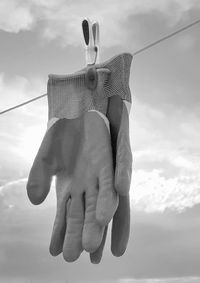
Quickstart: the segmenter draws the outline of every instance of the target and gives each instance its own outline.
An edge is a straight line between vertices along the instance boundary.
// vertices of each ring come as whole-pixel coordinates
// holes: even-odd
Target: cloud
[[[0,29],[5,31],[8,32],[18,32],[21,30],[29,30],[33,27],[34,21],[34,17],[31,12],[29,6],[23,4],[23,1],[8,0],[10,1],[2,0],[0,4]]]
[[[130,118],[130,122],[131,141],[133,153],[133,170],[131,190],[132,205],[135,209],[149,211],[158,211],[162,212],[168,209],[175,210],[180,212],[187,208],[200,203],[200,196],[199,192],[200,186],[200,176],[199,172],[200,164],[199,158],[200,152],[199,142],[200,138],[199,132],[200,124],[199,118],[193,113],[182,111],[167,113],[151,106],[141,103],[135,99]]]
[[[31,77],[31,78],[16,75],[12,77],[10,77],[6,74],[1,72],[0,75],[0,90],[2,94],[2,97],[1,110],[11,107],[19,103],[21,103],[28,99],[36,97],[39,94],[37,93],[42,94],[46,88],[46,83],[39,78],[35,77]],[[21,112],[27,108],[20,108]]]
[[[84,254],[76,264],[70,265],[66,264],[61,257],[51,258],[47,251],[55,212],[55,195],[52,190],[47,199],[41,206],[32,206],[26,197],[26,179],[32,162],[46,128],[47,112],[46,98],[1,116],[0,183],[0,228],[1,232],[0,247],[0,280],[12,282],[30,282],[30,278],[38,282],[63,282],[67,280],[81,282],[95,281],[97,277],[104,282],[112,282],[133,280],[140,283],[147,279],[131,279],[137,277],[151,277],[188,276],[199,275],[199,208],[200,164],[199,129],[200,125],[198,103],[199,99],[198,54],[198,43],[194,33],[176,39],[176,43],[171,42],[164,48],[156,49],[152,52],[135,60],[133,66],[134,70],[131,82],[133,86],[133,109],[131,115],[131,140],[133,151],[133,176],[131,193],[132,205],[132,235],[127,252],[121,259],[115,258],[110,254],[109,240],[106,246],[102,263],[99,267],[89,265],[88,254]],[[105,47],[129,44],[131,36],[135,34],[132,47],[163,34],[163,29],[167,32],[176,24],[189,21],[192,17],[188,11],[196,7],[197,12],[199,3],[195,1],[174,1],[171,7],[167,1],[127,1],[125,5],[118,1],[93,1],[83,5],[77,1],[1,1],[0,8],[2,14],[0,26],[4,31],[16,33],[25,30],[38,30],[45,40],[54,40],[64,46],[68,44],[79,45],[81,33],[80,21],[83,16],[99,17],[102,28],[101,34]],[[9,77],[5,74],[0,75],[0,88],[2,96],[1,109],[12,106],[46,91],[46,83],[40,79],[23,76]],[[67,70],[63,61],[64,52],[59,62],[60,50],[54,47],[47,57],[52,58],[52,68]],[[191,277],[174,279],[156,279],[163,283],[178,280],[189,282],[199,281]],[[16,20],[20,15],[17,5],[27,10],[20,22]],[[16,13],[12,19],[7,16],[7,8]],[[27,39],[25,34],[18,39],[22,43]],[[24,73],[32,68],[31,61],[28,68],[25,64]],[[38,60],[41,49],[39,49],[33,60]],[[71,60],[67,67],[69,71],[74,63]],[[19,64],[25,58],[20,58],[15,67]],[[41,64],[48,66],[41,58]],[[16,50],[12,49],[12,54],[16,55]],[[112,48],[111,53],[117,50]],[[44,47],[42,55],[46,51]],[[139,26],[134,25],[137,21]]]
[[[148,172],[141,170],[134,172],[132,186],[131,190],[132,190],[131,196],[132,198],[132,206],[136,209],[148,212],[153,212],[158,211],[163,212],[166,210],[175,210],[181,212],[186,209],[200,203],[200,196],[199,192],[200,186],[200,174],[191,176],[187,175],[182,175],[178,177],[170,178],[166,178],[162,176],[162,171],[154,169],[152,171]]]
[[[104,42],[104,46],[113,46],[122,44],[122,40],[128,42],[129,38],[129,34],[125,31],[128,25],[127,19],[132,15],[145,14],[151,13],[157,11],[165,17],[169,23],[169,25],[174,25],[181,19],[182,14],[193,8],[199,8],[199,1],[178,0],[174,1],[164,0],[148,1],[150,0],[137,1],[129,0],[122,4],[123,3],[119,0],[100,1],[96,0],[84,2],[80,1],[65,1],[61,0],[57,1],[53,0],[49,1],[43,0],[44,1],[33,0],[25,1],[21,0],[13,1],[2,0],[0,8],[0,29],[10,32],[18,32],[22,30],[31,30],[38,25],[41,25],[43,35],[50,40],[58,38],[63,45],[80,45],[80,36],[82,39],[81,22],[84,17],[90,17],[91,19],[98,20],[102,27],[101,31],[102,41]]]
[[[88,17],[93,20],[98,20],[101,28],[101,40],[103,43],[102,48],[121,45],[125,42],[130,46],[130,37],[133,37],[133,29],[135,32],[135,46],[138,45],[137,41],[138,35],[142,32],[134,29],[132,24],[129,20],[130,16],[152,13],[153,11],[157,11],[167,19],[169,25],[175,25],[180,19],[183,12],[185,12],[193,7],[197,7],[199,3],[193,1],[193,5],[187,1],[177,1],[176,9],[170,9],[170,3],[174,3],[167,1],[138,1],[128,0],[123,6],[120,0],[116,1],[111,0],[109,1],[103,0],[105,1],[88,1],[87,4],[80,1],[72,2],[61,5],[56,9],[47,9],[44,13],[43,17],[45,18],[44,31],[44,36],[49,39],[59,39],[63,46],[70,45],[80,45],[80,38],[82,38],[81,23],[84,17]],[[176,11],[176,17],[174,17],[174,11]]]
[[[87,253],[83,253],[79,260],[75,264],[71,265],[66,263],[61,256],[54,258],[49,255],[48,250],[55,212],[55,192],[53,187],[45,202],[39,206],[33,206],[28,200],[25,189],[26,179],[14,181],[4,185],[1,189],[0,194],[0,200],[4,202],[4,207],[0,206],[0,219],[1,235],[0,240],[1,260],[0,269],[0,280],[8,279],[12,282],[21,278],[25,281],[29,279],[38,282],[63,282],[66,278],[72,282],[116,282],[129,282],[128,278],[137,283],[147,282],[143,278],[164,278],[159,281],[165,283],[165,277],[186,276],[199,275],[198,261],[199,255],[198,242],[199,244],[199,212],[200,206],[196,206],[188,209],[179,214],[171,211],[162,214],[158,213],[146,213],[134,209],[131,225],[131,235],[127,251],[122,258],[116,258],[111,255],[110,248],[110,230],[109,232],[102,262],[99,266],[94,266],[89,263],[89,258]],[[91,272],[84,272],[89,269]]]
[[[42,205],[37,207],[37,208],[31,204],[28,198],[26,191],[27,178],[21,178],[23,179],[14,180],[6,183],[0,187],[0,199],[3,205],[0,206],[1,215],[2,219],[3,221],[3,219],[2,215],[6,215],[3,213],[9,213],[14,214],[18,212],[19,212],[19,216],[20,215],[26,212],[30,212],[34,213],[36,211],[40,211],[40,212],[50,207],[55,207],[56,200],[55,197],[55,184],[53,180],[51,188],[49,195]]]
[[[200,176],[199,172],[200,164],[199,158],[200,152],[199,143],[200,137],[198,129],[200,127],[200,123],[196,116],[190,113],[176,113],[169,116],[164,112],[135,100],[130,118],[131,140],[134,158],[133,165],[133,173],[131,191],[132,207],[141,211],[142,210],[149,212],[155,211],[162,212],[169,209],[181,212],[186,209],[200,202],[199,190],[200,184]],[[38,149],[46,129],[46,113],[47,107],[40,102],[37,107],[32,105],[20,109],[10,115],[1,117],[2,121],[1,140],[1,159],[0,164],[1,168],[0,175],[2,184],[12,184],[12,180],[26,178]],[[7,78],[1,76],[0,87],[4,95],[4,104],[8,103],[11,97],[17,102],[19,99],[16,93],[20,93],[20,97],[27,98],[30,96],[35,96],[39,85],[23,77],[18,77],[6,83]],[[169,123],[173,124],[173,128],[167,126]],[[11,202],[6,205],[13,205]]]
[[[0,156],[1,154],[0,165],[0,179],[6,182],[17,179],[27,177],[28,171],[41,142],[43,136],[46,130],[47,114],[47,104],[46,100],[42,99],[41,100],[27,105],[8,113],[1,115],[0,125],[1,129],[0,137],[1,141]],[[30,79],[18,76],[11,78],[3,74],[0,74],[0,88],[2,100],[1,101],[1,110],[17,105],[34,97],[38,96],[38,93],[41,94],[44,88],[44,83],[40,80],[34,78]]]

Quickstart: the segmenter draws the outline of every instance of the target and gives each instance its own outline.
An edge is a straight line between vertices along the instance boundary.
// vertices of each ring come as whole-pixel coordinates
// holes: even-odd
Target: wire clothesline
[[[165,36],[147,45],[133,53],[132,55],[135,56],[141,53],[166,40],[173,37],[179,33],[180,33],[200,23],[200,19],[197,20],[177,30],[176,31]],[[33,102],[46,96],[47,96],[47,94],[43,94],[41,95],[36,97],[30,100],[24,102],[15,106],[11,107],[0,112],[0,116],[1,115],[5,113],[9,112],[13,110],[21,107],[25,105]]]

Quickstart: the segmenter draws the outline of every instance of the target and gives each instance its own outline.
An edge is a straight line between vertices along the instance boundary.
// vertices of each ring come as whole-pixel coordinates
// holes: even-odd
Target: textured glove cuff
[[[113,58],[101,64],[96,64],[97,76],[97,86],[95,90],[88,90],[86,82],[86,68],[80,71],[70,75],[49,75],[48,85],[47,87],[49,111],[49,120],[54,117],[59,118],[65,118],[72,119],[80,116],[89,110],[97,110],[105,115],[107,111],[108,97],[115,95],[119,95],[121,98],[131,102],[131,95],[128,82],[130,73],[130,67],[133,55],[126,53],[113,57]]]
[[[118,95],[124,100],[126,100],[131,103],[132,102],[131,98],[131,94],[129,85],[130,71],[131,64],[133,56],[129,53],[122,53],[104,62],[105,63],[97,64],[96,67],[97,69],[106,68],[110,71],[110,74],[108,79],[105,83],[104,88],[104,90],[107,96],[110,97],[114,95]]]
[[[108,100],[106,95],[104,91],[103,85],[105,81],[108,76],[109,70],[102,69],[98,71],[98,81],[97,88],[93,91],[89,90],[86,85],[86,72],[84,71],[75,74],[64,76],[53,75],[49,75],[47,90],[48,95],[49,115],[49,120],[53,117],[62,118],[66,118],[71,119],[76,118],[80,116],[89,110],[96,110],[104,114],[106,114]]]

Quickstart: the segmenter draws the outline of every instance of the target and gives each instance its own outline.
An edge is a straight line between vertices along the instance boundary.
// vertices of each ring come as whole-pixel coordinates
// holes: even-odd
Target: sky
[[[131,235],[126,253],[120,258],[113,257],[110,250],[110,231],[108,236],[102,261],[98,266],[90,264],[88,254],[83,253],[77,262],[70,264],[63,260],[62,255],[54,258],[49,254],[48,249],[55,212],[55,193],[54,186],[44,203],[39,206],[33,206],[29,201],[26,194],[27,177],[33,161],[46,129],[47,119],[47,99],[43,98],[35,102],[0,116],[0,283],[52,282],[139,283],[195,283],[200,282],[200,150],[200,98],[199,94],[200,26],[196,26],[134,57],[131,65],[130,84],[132,95],[132,106],[130,116],[130,133],[133,156],[133,172],[130,195],[131,199]],[[99,21],[101,46],[100,58],[102,62],[113,56],[123,52],[133,53],[144,46],[198,19],[200,12],[200,2],[196,0],[91,0],[87,1],[55,0],[0,0],[0,111],[45,93],[49,73],[62,74],[73,73],[85,65],[83,38],[81,28],[81,21],[86,17]]]

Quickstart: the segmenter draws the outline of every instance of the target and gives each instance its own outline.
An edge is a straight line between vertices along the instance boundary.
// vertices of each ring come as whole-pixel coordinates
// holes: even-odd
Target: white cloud
[[[128,0],[122,3],[120,0],[104,0],[100,1],[96,0],[84,1],[67,1],[61,0],[57,1],[53,0],[49,1],[29,0],[30,1],[16,0],[2,0],[0,6],[0,29],[10,32],[18,32],[22,30],[32,30],[41,20],[44,28],[44,37],[51,39],[59,39],[64,45],[69,44],[76,45],[80,45],[80,36],[82,39],[81,28],[81,22],[84,17],[89,17],[100,22],[102,41],[104,42],[104,46],[112,46],[121,44],[125,39],[127,43],[130,39],[126,24],[129,16],[144,13],[150,13],[153,11],[157,11],[163,14],[169,22],[169,25],[173,25],[181,19],[183,13],[194,7],[199,7],[199,1],[179,0],[174,1],[164,0],[156,0],[152,1],[146,0]]]
[[[0,85],[1,99],[1,103],[0,110],[3,110],[16,104],[24,102],[24,101],[35,97],[39,95],[44,93],[44,90],[46,90],[46,86],[45,82],[38,78],[28,78],[20,76],[16,76],[10,78],[3,73],[0,73]],[[22,111],[25,108],[21,108]]]
[[[12,209],[16,207],[19,207],[23,209],[27,208],[27,201],[25,201],[25,185],[27,181],[27,179],[20,179],[18,180],[12,181],[8,183],[7,183],[1,187],[0,192],[1,199],[2,199],[4,203],[4,207],[1,207],[1,213],[5,210]]]
[[[84,17],[88,17],[93,20],[98,20],[101,28],[101,41],[103,42],[103,46],[107,47],[124,44],[123,42],[129,43],[130,39],[130,30],[133,34],[133,29],[128,26],[128,20],[129,16],[136,15],[142,13],[150,13],[153,11],[157,11],[163,14],[168,20],[170,25],[174,25],[180,20],[182,13],[194,6],[200,4],[196,2],[191,5],[191,1],[176,1],[177,5],[176,9],[170,9],[170,3],[174,3],[174,1],[169,2],[165,0],[159,1],[147,1],[149,0],[137,1],[129,0],[122,4],[120,0],[100,1],[89,1],[85,2],[75,1],[60,6],[60,8],[54,9],[47,9],[44,13],[44,18],[46,19],[46,23],[44,31],[44,36],[50,39],[59,38],[63,45],[79,45],[82,38],[81,23]],[[137,40],[135,40],[135,45],[137,45]]]
[[[48,215],[48,208],[52,208],[53,213],[56,205],[55,184],[54,180],[52,183],[51,189],[48,196],[43,203],[39,206],[35,206],[29,201],[26,190],[27,178],[21,178],[23,179],[14,180],[6,183],[0,187],[0,220],[1,224],[5,222],[6,223],[10,218],[10,220],[14,218],[21,223],[28,217],[30,218],[32,214],[39,213],[44,214],[44,210]],[[23,214],[26,217],[22,217]]]
[[[190,114],[184,115],[184,121],[179,117],[183,117],[182,113],[169,118],[173,121],[174,133],[179,134],[179,138],[174,137],[168,125],[169,117],[158,110],[153,109],[146,105],[141,105],[139,102],[135,101],[131,114],[131,140],[133,151],[133,172],[131,193],[132,205],[135,209],[151,212],[155,211],[162,212],[168,209],[182,211],[187,208],[191,207],[200,202],[200,164],[198,152],[200,136],[198,130],[200,123],[196,117]],[[38,108],[30,104],[32,114],[29,118],[29,108],[22,110],[18,110],[21,114],[16,116],[12,116],[8,119],[3,116],[5,119],[2,124],[1,133],[1,144],[3,149],[1,152],[1,164],[3,165],[12,159],[12,169],[20,170],[19,161],[19,157],[23,157],[22,163],[28,161],[30,166],[36,154],[46,128],[46,124],[39,114],[42,108]],[[19,78],[6,86],[5,79],[1,78],[0,86],[5,94],[5,105],[7,97],[14,96],[14,92],[20,91],[25,98],[25,89],[29,90],[30,82],[24,78]],[[5,194],[6,206],[12,205],[16,206],[17,201],[10,201],[11,197]],[[17,187],[17,184],[8,183],[3,191],[11,191],[10,187]],[[196,144],[195,154],[189,151]],[[12,126],[14,117],[17,125]],[[7,171],[11,171],[11,163],[8,168]],[[1,169],[1,178],[5,178],[2,173]],[[23,173],[17,177],[24,177]],[[5,120],[7,124],[3,127]],[[40,121],[44,122],[40,126]],[[184,149],[182,145],[186,145]]]
[[[18,1],[12,0],[6,1],[8,0],[2,0],[0,3],[0,29],[9,32],[18,32],[21,30],[29,30],[33,27],[34,21],[34,17],[31,12],[29,6],[25,5],[23,5],[23,1]]]
[[[146,172],[143,170],[139,170],[133,173],[133,180],[131,190],[131,195],[132,205],[136,210],[140,210],[148,212],[163,212],[168,209],[173,210],[180,212],[195,205],[200,203],[200,174],[196,175],[184,175],[177,177],[167,179],[162,176],[162,171],[157,170],[153,170],[150,172]]]
[[[132,201],[134,208],[147,211],[164,211],[167,209],[173,209],[181,211],[200,202],[200,163],[199,159],[200,153],[200,131],[199,133],[200,123],[199,118],[193,113],[184,112],[180,110],[175,113],[168,114],[152,107],[141,103],[134,99],[134,104],[131,113],[130,119],[131,141],[133,152],[133,178],[131,194]],[[39,102],[28,105],[12,112],[8,115],[1,116],[1,131],[0,135],[1,139],[1,161],[0,165],[1,169],[0,175],[2,182],[6,181],[7,176],[3,171],[10,172],[9,180],[25,177],[22,168],[27,167],[26,161],[31,165],[46,129],[47,111],[47,101],[40,100]],[[36,79],[31,80],[24,77],[17,77],[9,80],[2,73],[0,76],[0,90],[3,95],[2,98],[1,109],[11,106],[38,95],[46,86],[46,84]],[[20,172],[13,174],[13,168]],[[5,164],[9,165],[4,169]]]
[[[47,99],[44,98],[5,114],[1,115],[0,123],[1,133],[0,131],[1,145],[0,151],[1,157],[0,164],[1,170],[0,175],[2,179],[5,173],[14,169],[20,172],[27,168],[27,162],[31,163],[36,154],[46,129],[47,115]],[[4,110],[8,108],[19,104],[43,93],[46,88],[46,84],[42,81],[36,78],[29,79],[24,77],[17,76],[12,78],[8,78],[4,74],[0,74],[1,105],[0,110]],[[23,177],[20,173],[19,175],[13,174],[13,179]]]
[[[170,114],[155,110],[150,106],[142,104],[135,100],[134,104],[134,108],[131,114],[131,122],[130,126],[132,147],[133,151],[133,171],[131,193],[132,203],[133,209],[143,210],[149,212],[154,212],[158,211],[162,212],[168,209],[175,210],[180,212],[187,208],[191,207],[200,202],[200,161],[199,157],[200,153],[200,136],[199,132],[200,124],[199,118],[193,113],[189,113],[182,111],[178,111]]]

